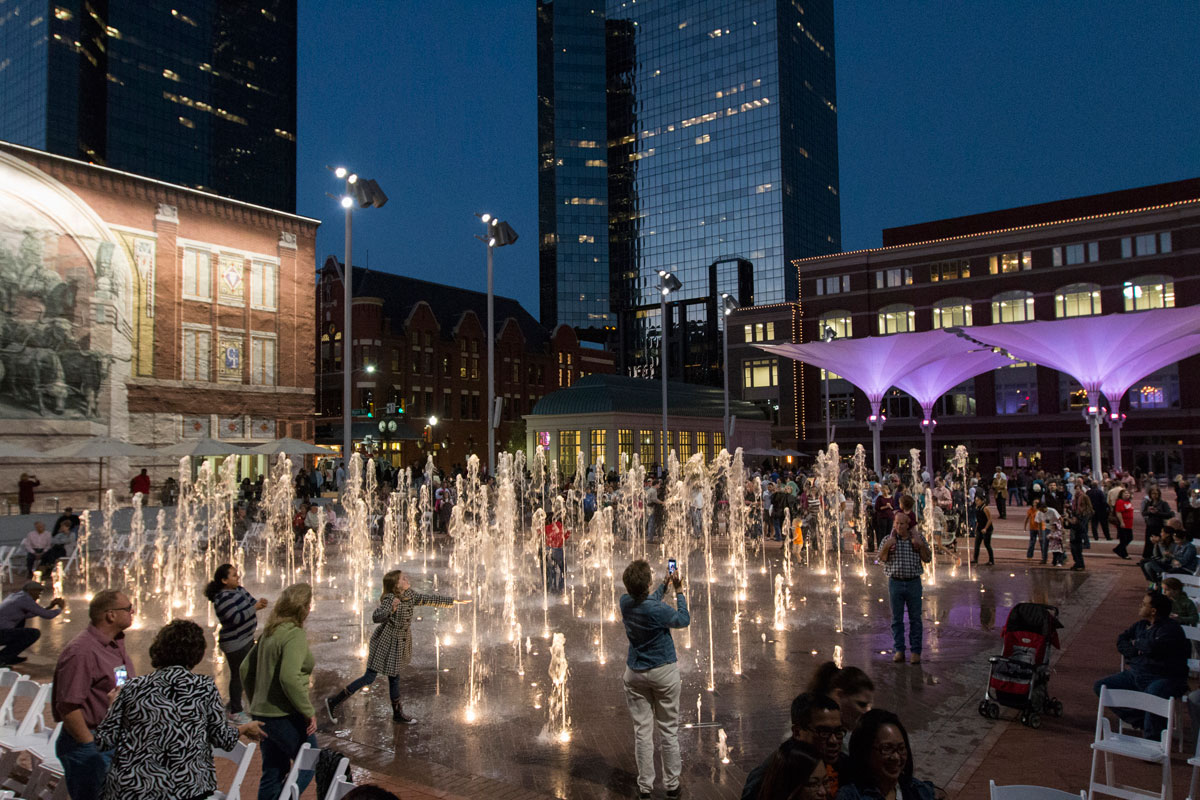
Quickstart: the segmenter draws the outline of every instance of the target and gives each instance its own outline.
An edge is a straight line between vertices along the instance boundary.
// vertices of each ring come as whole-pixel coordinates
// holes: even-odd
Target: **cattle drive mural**
[[[110,242],[95,242],[95,252],[83,253],[84,241],[44,228],[13,229],[0,222],[0,416],[9,418],[40,417],[96,419],[100,414],[101,388],[109,373],[114,357],[91,347],[93,321],[88,300],[99,286],[116,289],[119,283],[111,279],[114,245]]]

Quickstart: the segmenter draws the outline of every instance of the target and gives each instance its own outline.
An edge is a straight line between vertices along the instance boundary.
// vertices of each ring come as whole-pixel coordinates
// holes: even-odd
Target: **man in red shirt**
[[[100,800],[112,752],[98,750],[94,739],[94,731],[106,715],[110,704],[125,681],[135,676],[134,668],[126,653],[123,632],[132,624],[134,609],[131,601],[123,592],[103,589],[94,596],[89,606],[90,625],[63,648],[55,668],[51,701],[53,718],[64,726],[56,745],[56,754],[62,764],[69,794],[72,800]]]
[[[139,475],[135,476],[131,481],[130,487],[131,495],[141,494],[143,505],[146,501],[149,496],[151,488],[151,482],[147,473],[147,469],[143,468]]]
[[[570,531],[566,530],[561,521],[555,521],[545,525],[545,546],[549,554],[549,562],[547,566],[547,584],[549,589],[560,593],[564,591],[565,585],[565,558],[564,549],[565,541],[571,536]]]

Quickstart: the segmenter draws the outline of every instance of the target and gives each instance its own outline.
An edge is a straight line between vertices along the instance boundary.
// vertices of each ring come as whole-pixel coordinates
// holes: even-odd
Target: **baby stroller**
[[[1041,714],[1062,715],[1064,706],[1057,698],[1050,696],[1048,687],[1051,671],[1049,664],[1051,649],[1060,647],[1057,631],[1063,626],[1058,619],[1058,609],[1053,606],[1028,602],[1018,604],[1012,609],[1002,632],[1004,650],[1002,655],[989,657],[990,669],[988,686],[978,708],[981,716],[998,719],[1001,705],[1019,710],[1019,720],[1022,724],[1035,729],[1041,726]]]

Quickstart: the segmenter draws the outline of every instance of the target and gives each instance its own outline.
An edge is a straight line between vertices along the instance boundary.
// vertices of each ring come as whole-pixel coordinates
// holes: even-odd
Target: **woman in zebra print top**
[[[191,672],[204,657],[206,646],[203,630],[190,620],[173,620],[159,631],[149,649],[154,673],[132,679],[121,689],[95,734],[97,745],[103,751],[112,750],[112,762],[104,782],[103,800],[159,800],[163,798],[206,798],[217,788],[212,749],[231,750],[241,736],[260,741],[262,735],[260,721],[235,727],[227,721],[219,693],[212,678]]]

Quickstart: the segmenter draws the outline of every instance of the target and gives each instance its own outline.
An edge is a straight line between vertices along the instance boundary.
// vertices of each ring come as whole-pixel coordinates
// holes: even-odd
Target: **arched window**
[[[882,308],[878,314],[878,331],[880,335],[884,335],[896,333],[912,332],[915,328],[915,315],[914,306],[907,304],[894,304]]]
[[[1034,299],[1031,291],[1015,290],[995,295],[991,301],[992,309],[992,324],[1029,321],[1034,319]]]
[[[971,301],[966,298],[947,298],[933,303],[933,328],[965,327],[972,325],[972,308]]]
[[[825,330],[827,327],[832,329],[837,339],[853,338],[853,332],[852,318],[849,311],[841,310],[831,310],[821,316],[819,329],[817,334],[818,338],[823,339]]]
[[[1124,282],[1123,292],[1124,296],[1124,310],[1128,312],[1154,309],[1171,308],[1175,307],[1175,296],[1173,280],[1170,276],[1160,275],[1147,275]]]
[[[1078,283],[1063,287],[1055,292],[1055,300],[1056,318],[1066,318],[1088,316],[1101,314],[1101,297],[1099,285],[1091,283]]]

